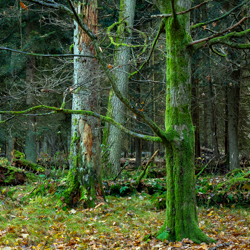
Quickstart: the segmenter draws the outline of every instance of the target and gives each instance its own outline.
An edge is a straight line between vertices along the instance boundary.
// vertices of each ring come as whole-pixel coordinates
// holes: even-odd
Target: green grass
[[[151,244],[167,244],[165,243],[159,243],[156,239],[145,241],[141,240],[147,235],[151,235],[158,231],[164,222],[165,216],[165,210],[156,210],[151,196],[145,193],[139,193],[126,197],[119,198],[112,196],[107,196],[107,203],[100,204],[96,209],[85,209],[80,206],[76,208],[63,209],[57,206],[58,197],[53,192],[40,196],[32,196],[28,195],[34,190],[36,184],[30,185],[19,186],[8,188],[1,187],[0,200],[0,249],[7,246],[13,249],[21,249],[21,247],[28,249],[53,249],[61,247],[61,249],[135,249],[140,246],[141,248],[147,246],[151,249]],[[242,234],[242,237],[249,237],[250,210],[242,208],[228,208],[199,207],[199,218],[200,226],[211,238],[223,239],[224,235],[235,235]]]

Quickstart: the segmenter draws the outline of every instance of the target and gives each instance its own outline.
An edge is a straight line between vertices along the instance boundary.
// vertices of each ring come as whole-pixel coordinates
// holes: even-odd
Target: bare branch
[[[217,18],[215,18],[206,22],[202,23],[199,23],[191,26],[190,29],[192,29],[207,25],[208,24],[218,21],[226,17],[231,13],[242,6],[246,3],[250,1],[248,0],[247,0],[243,2],[237,6],[232,9],[228,12],[221,16]]]
[[[17,50],[5,47],[0,47],[0,50],[12,51],[13,52],[27,55],[31,56],[48,57],[84,57],[95,58],[95,56],[88,55],[74,54],[42,54],[27,52]]]
[[[142,64],[138,70],[130,74],[129,78],[130,78],[134,75],[138,73],[140,72],[138,71],[141,71],[143,67],[147,64],[150,59],[156,45],[161,33],[162,33],[165,27],[165,19],[167,18],[164,18],[161,22],[158,32],[153,42],[149,55],[146,61]]]
[[[122,11],[121,10],[113,6],[109,5],[106,1],[102,0],[100,1],[103,2],[105,5],[118,11]]]

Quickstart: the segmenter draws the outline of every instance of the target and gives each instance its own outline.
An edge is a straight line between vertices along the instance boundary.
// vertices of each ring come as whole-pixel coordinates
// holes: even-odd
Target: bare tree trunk
[[[6,156],[9,162],[10,160],[11,162],[12,156],[11,152],[14,150],[15,141],[15,138],[11,137],[13,136],[8,136],[7,145],[7,151]]]
[[[36,163],[37,159],[36,142],[36,117],[31,115],[27,117],[26,135],[25,144],[25,153],[26,159],[34,163]],[[26,103],[28,106],[35,105],[35,95],[34,91],[35,85],[34,87],[35,81],[35,69],[36,61],[35,57],[31,56],[27,56],[26,67],[26,86],[27,90]],[[27,40],[31,39],[30,36],[34,26],[32,22],[27,22],[26,30],[27,34]]]
[[[96,118],[89,116],[88,117],[81,115],[72,115],[72,121],[71,126],[72,138],[70,152],[70,168],[68,176],[68,188],[64,193],[65,200],[63,201],[67,204],[75,204],[82,199],[87,207],[93,207],[98,200],[103,200],[104,195],[102,186],[101,173],[101,159],[100,136],[100,126],[99,122]],[[72,105],[72,109],[77,110],[90,110],[99,112],[98,90],[99,84],[95,77],[98,69],[97,60],[90,58],[74,57],[74,88]],[[74,38],[74,54],[94,55],[95,53],[93,46],[90,39],[81,29],[75,21]],[[84,21],[93,32],[97,33],[97,0],[91,0],[89,3],[84,5],[80,4],[77,7],[77,13],[84,16]]]
[[[225,86],[225,129],[224,142],[224,146],[225,154],[227,157],[228,151],[228,86]]]
[[[203,110],[204,114],[203,112],[203,131],[204,141],[204,145],[207,149],[209,147],[208,140],[208,125],[207,127],[208,121],[208,117],[207,112],[208,114],[207,107],[207,103],[208,102],[204,101]],[[206,96],[206,94],[204,93],[202,94]]]
[[[121,44],[124,43],[129,44],[132,31],[125,27],[132,27],[134,20],[135,4],[136,0],[125,0],[120,3],[119,21],[122,21],[125,17],[125,20],[118,26],[116,43],[119,43],[116,47],[114,65],[117,69],[115,71],[115,76],[118,88],[121,93],[125,98],[127,96],[128,86],[128,75],[130,68],[128,64],[130,59],[130,48]],[[121,131],[116,127],[111,125],[107,125],[104,133],[103,144],[107,145],[107,147],[110,147],[109,161],[111,165],[110,169],[104,170],[105,174],[110,176],[117,175],[120,169],[120,160],[122,147],[121,142],[123,139],[123,135]],[[119,100],[111,89],[107,116],[111,117],[117,122],[122,124],[125,120],[126,109],[124,104]]]
[[[198,95],[199,97],[198,90],[198,85],[197,83],[198,79],[195,79],[192,73],[192,118],[193,124],[195,127],[195,158],[200,157],[200,131],[199,112],[199,104]]]
[[[219,158],[219,154],[220,156],[218,144],[217,128],[217,124],[215,110],[214,94],[213,91],[212,81],[209,81],[209,100],[210,100],[208,104],[209,110],[209,112],[211,115],[210,125],[212,134],[212,147],[215,158],[217,161]]]
[[[229,150],[229,169],[232,170],[236,169],[240,167],[239,161],[239,157],[238,136],[238,116],[239,110],[240,88],[240,84],[239,80],[241,75],[240,74],[240,70],[232,72],[232,79],[235,83],[228,87],[228,128]]]

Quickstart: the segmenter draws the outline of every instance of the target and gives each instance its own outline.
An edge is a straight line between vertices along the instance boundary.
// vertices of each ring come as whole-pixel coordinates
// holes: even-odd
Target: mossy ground
[[[154,233],[158,231],[165,219],[165,210],[157,210],[151,200],[151,196],[145,193],[137,193],[131,196],[117,198],[112,196],[107,197],[107,203],[102,203],[91,209],[85,209],[82,207],[63,209],[57,206],[57,200],[52,189],[48,192],[41,195],[37,195],[32,197],[28,196],[36,186],[36,184],[30,184],[21,186],[9,187],[9,195],[6,194],[4,187],[1,188],[0,215],[0,248],[9,247],[13,247],[10,249],[19,249],[23,248],[28,249],[84,249],[159,249],[182,244],[181,242],[169,243],[158,240],[153,237]],[[250,245],[247,245],[249,236],[250,211],[245,209],[202,207],[199,210],[199,226],[207,235],[211,237],[226,243],[230,241],[237,243],[245,249]],[[188,250],[198,245],[190,242]]]

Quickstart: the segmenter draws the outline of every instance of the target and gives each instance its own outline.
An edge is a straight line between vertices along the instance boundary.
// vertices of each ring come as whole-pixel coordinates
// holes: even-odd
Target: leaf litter
[[[11,187],[13,195],[9,198],[4,191],[0,195],[0,248],[5,250],[10,249],[165,249],[169,250],[180,249],[215,250],[220,249],[250,249],[249,240],[250,233],[249,229],[250,219],[250,210],[245,208],[225,207],[221,206],[217,208],[213,207],[199,207],[199,226],[209,236],[217,240],[215,244],[196,244],[187,238],[179,242],[170,242],[157,240],[153,234],[158,231],[164,222],[165,214],[165,210],[157,210],[151,200],[151,196],[145,193],[139,193],[126,197],[121,197],[107,196],[107,203],[100,203],[95,208],[89,209],[85,209],[81,207],[64,209],[57,206],[55,196],[49,193],[44,196],[36,196],[22,203],[19,197],[25,197],[34,187],[31,185]]]

